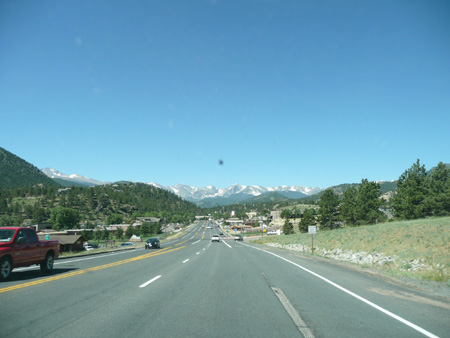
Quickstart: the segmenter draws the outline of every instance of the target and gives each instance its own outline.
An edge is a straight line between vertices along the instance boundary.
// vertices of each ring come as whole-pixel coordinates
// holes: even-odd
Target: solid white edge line
[[[230,248],[232,248],[230,245],[223,240],[221,240],[222,242]]]
[[[360,296],[331,281],[324,277],[302,266],[272,252],[268,251],[245,244],[241,243],[241,244],[254,249],[265,252],[283,260],[321,279],[327,283],[335,287],[359,300],[378,310],[395,319],[412,328],[428,337],[433,338],[439,338],[439,337],[414,324],[403,318],[383,308]]]
[[[145,283],[141,285],[140,284],[140,288],[144,288],[145,287],[151,283],[155,281],[161,277],[161,275],[157,276]]]

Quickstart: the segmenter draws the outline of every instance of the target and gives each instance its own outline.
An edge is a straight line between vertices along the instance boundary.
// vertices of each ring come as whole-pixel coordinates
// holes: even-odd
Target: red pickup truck
[[[8,278],[12,272],[13,268],[40,264],[42,272],[48,272],[52,270],[54,261],[59,255],[59,241],[40,241],[34,229],[23,227],[0,227],[0,280],[4,280]]]

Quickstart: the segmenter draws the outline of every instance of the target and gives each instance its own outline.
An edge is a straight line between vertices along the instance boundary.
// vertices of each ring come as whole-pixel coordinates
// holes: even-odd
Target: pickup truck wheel
[[[40,264],[41,271],[46,272],[50,272],[53,268],[54,261],[52,253],[47,253],[47,254],[44,261]]]
[[[13,268],[12,269],[12,264],[10,259],[5,257],[6,258],[2,258],[0,262],[0,280],[5,280],[9,278]]]

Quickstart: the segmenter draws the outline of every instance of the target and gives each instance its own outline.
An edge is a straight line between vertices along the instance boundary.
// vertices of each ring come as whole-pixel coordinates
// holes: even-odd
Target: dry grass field
[[[450,217],[443,217],[439,218],[431,218],[407,221],[397,221],[365,226],[341,228],[343,229],[318,231],[314,238],[315,254],[351,261],[357,256],[360,265],[374,266],[394,275],[400,275],[419,279],[446,282],[450,287]],[[283,247],[288,249],[299,248],[304,251],[311,253],[311,235],[303,233],[297,233],[293,235],[268,236],[257,241],[258,243]],[[374,262],[364,259],[368,257],[383,257],[386,259]]]

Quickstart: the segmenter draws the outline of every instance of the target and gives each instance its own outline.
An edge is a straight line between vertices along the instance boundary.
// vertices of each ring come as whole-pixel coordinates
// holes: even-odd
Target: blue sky
[[[266,186],[291,185],[328,187],[337,184],[359,182],[364,178],[371,180],[395,180],[418,159],[429,169],[439,162],[450,163],[450,1],[324,1],[282,0],[102,1],[31,1],[0,1],[0,146],[40,168],[52,167],[66,174],[76,173],[103,181],[127,180],[171,185],[179,183],[201,187],[212,185],[223,188],[235,183]]]

